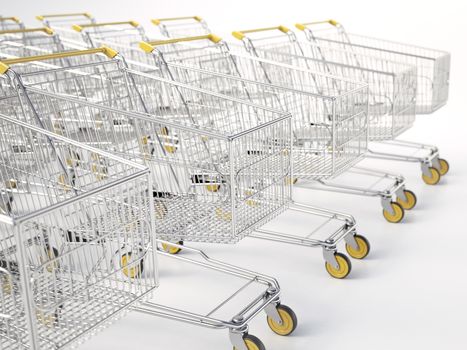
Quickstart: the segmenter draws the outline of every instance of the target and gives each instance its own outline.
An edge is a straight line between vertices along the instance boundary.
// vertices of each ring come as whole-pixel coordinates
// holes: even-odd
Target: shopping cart
[[[41,27],[39,28],[30,28],[16,29],[0,31],[0,48],[3,54],[12,54],[16,53],[20,54],[22,51],[27,52],[27,50],[39,50],[44,45],[46,52],[53,48],[56,49],[59,47],[64,51],[63,46],[58,38],[53,35],[54,34],[53,30],[47,27]]]
[[[0,31],[7,30],[24,28],[24,25],[18,17],[6,17],[0,16]]]
[[[342,61],[348,64],[358,66],[362,65],[362,58],[372,56],[405,64],[415,66],[417,71],[416,113],[421,114],[433,113],[447,103],[449,87],[450,63],[450,56],[448,52],[374,38],[347,33],[342,25],[334,20],[318,22],[300,23],[295,26],[304,32],[308,41],[319,46],[323,52],[331,48],[338,48],[347,52]],[[439,157],[439,149],[435,146],[399,140],[385,142],[386,148],[390,147],[395,150],[391,153],[378,151],[369,152],[369,156],[381,159],[420,163],[424,182],[430,185],[435,185],[440,181],[440,177],[449,171],[449,164],[446,160]]]
[[[0,116],[0,273],[2,320],[0,324],[0,348],[5,349],[60,349],[75,345],[118,318],[131,307],[147,298],[157,286],[156,269],[151,236],[154,225],[149,209],[151,203],[147,191],[150,181],[149,170],[143,166],[65,138],[5,115],[22,106],[7,104],[11,97],[2,89],[2,104]],[[23,105],[25,111],[30,107]]]
[[[210,71],[199,72],[182,65],[177,73],[184,75],[175,77],[166,66],[160,66],[161,61],[153,55],[147,55],[142,51],[128,45],[121,45],[107,41],[102,37],[92,39],[94,43],[105,44],[110,44],[117,49],[119,53],[124,53],[125,61],[132,69],[149,74],[159,76],[175,81],[181,81],[197,87],[210,89],[236,98],[240,98],[269,107],[280,108],[286,112],[301,105],[313,106],[320,98],[309,92],[296,90],[298,83],[283,87],[249,81],[236,77],[231,77]],[[350,261],[343,255],[336,252],[336,246],[341,240],[345,240],[347,252],[354,258],[363,259],[369,252],[369,242],[362,236],[356,234],[356,224],[354,218],[349,215],[292,202],[288,205],[292,212],[300,212],[310,219],[310,227],[316,221],[315,229],[302,235],[294,235],[274,230],[258,229],[254,232],[250,233],[250,237],[258,238],[292,244],[313,247],[319,247],[323,249],[326,262],[326,269],[333,277],[344,278],[350,272]],[[316,149],[311,150],[301,157],[304,162],[315,162],[321,164],[323,168],[331,166],[333,155],[327,155],[327,159],[316,156]],[[209,40],[217,43],[221,39],[211,34],[207,36],[191,37],[183,40],[175,39],[156,42],[165,46],[181,41],[198,41]],[[259,61],[245,55],[244,62],[249,71],[254,73],[258,66]],[[355,96],[360,93],[359,98],[366,99],[366,86],[349,83],[348,89],[355,88]],[[291,74],[298,79],[305,73],[301,70],[294,71],[292,67],[276,67],[283,70],[283,75]],[[342,266],[349,266],[341,272],[334,258],[334,253],[339,256]],[[221,60],[225,68],[233,69],[229,59],[223,56]],[[152,44],[145,41],[142,45],[149,51],[153,50]],[[252,99],[252,94],[244,88],[247,83],[256,96]],[[366,142],[366,135],[360,134],[361,141]],[[280,96],[279,100],[270,97],[274,94]],[[197,53],[189,47],[185,52]],[[282,104],[278,102],[284,100],[287,104],[287,108]],[[211,68],[211,61],[206,61],[207,66]],[[347,160],[349,161],[351,152],[347,152]],[[365,117],[360,114],[356,112],[357,117]],[[177,62],[185,63],[177,57]],[[326,148],[328,146],[322,145],[318,147]],[[312,169],[317,172],[325,170]],[[212,188],[217,190],[217,185]]]
[[[276,183],[283,180],[290,170],[290,160],[287,155],[290,144],[290,115],[264,108],[161,79],[156,79],[135,73],[124,68],[123,63],[109,47],[15,59],[3,61],[4,90],[11,91],[12,98],[21,99],[8,104],[16,106],[29,105],[33,113],[25,115],[16,107],[17,118],[22,118],[51,130],[58,119],[64,127],[62,133],[78,141],[101,148],[140,163],[147,164],[152,172],[153,213],[156,219],[156,231],[160,237],[171,240],[159,242],[174,249],[181,249],[181,245],[172,242],[187,238],[200,241],[236,242],[256,226],[283,211],[288,189]],[[198,250],[183,247],[185,252],[198,254],[198,258],[173,255],[160,250],[160,255],[199,267],[203,270],[201,274],[214,271],[226,276],[225,283],[232,279],[244,281],[235,291],[206,314],[200,314],[198,304],[194,312],[185,307],[171,307],[146,301],[137,311],[216,329],[229,329],[232,344],[238,349],[262,348],[261,341],[248,334],[248,323],[262,311],[266,311],[268,324],[276,334],[285,335],[291,334],[297,325],[296,317],[291,309],[280,303],[280,287],[275,279],[210,259]],[[216,315],[241,293],[252,287],[261,287],[261,292],[240,307],[241,311],[226,321]],[[193,125],[190,118],[201,112],[208,118],[225,114],[243,116],[237,123],[225,123],[225,119],[211,125]],[[51,66],[65,58],[95,57],[92,54],[104,54],[113,59],[97,60],[63,68]],[[202,110],[191,108],[191,115],[185,111],[181,96],[204,103]],[[268,163],[278,166],[266,180],[260,170]],[[195,288],[207,287],[211,290],[216,286],[197,282]],[[33,62],[49,60],[47,69]],[[137,81],[149,90],[143,91],[135,90]],[[257,115],[267,121],[263,125],[256,122]],[[147,91],[151,92],[154,101],[147,101]]]
[[[71,29],[71,25],[77,23],[87,24],[91,24],[96,22],[95,18],[89,13],[84,12],[82,13],[49,14],[36,16],[36,19],[42,22],[43,25],[52,29],[56,31],[60,36],[61,40],[66,40],[72,42],[81,42],[81,35],[75,31]]]
[[[164,18],[152,19],[151,22],[158,27],[162,35],[169,38],[175,38],[191,36],[206,35],[211,33],[205,21],[201,17],[197,16],[187,16],[185,17],[180,17]]]
[[[131,20],[127,21],[105,22],[100,23],[84,24],[75,24],[71,27],[77,32],[82,33],[83,39],[89,46],[94,47],[98,46],[96,40],[104,40],[107,42],[114,43],[118,45],[135,45],[142,40],[148,40],[143,27],[138,22]]]
[[[367,102],[356,104],[350,96],[357,96],[364,85],[323,74],[313,72],[307,69],[264,60],[230,52],[227,45],[217,36],[212,35],[173,39],[142,44],[142,48],[155,54],[156,62],[162,69],[172,64],[173,70],[183,69],[180,64],[236,76],[275,86],[281,92],[267,93],[263,99],[257,87],[249,87],[257,92],[246,94],[244,98],[261,100],[271,106],[271,101],[263,101],[275,94],[286,94],[288,98],[272,98],[279,109],[292,111],[297,120],[294,124],[295,134],[294,176],[304,180],[315,180],[330,185],[330,178],[346,172],[358,173],[357,178],[370,179],[372,183],[372,188],[352,186],[344,189],[353,193],[381,197],[383,204],[383,214],[386,219],[397,222],[402,219],[404,210],[401,205],[412,192],[405,189],[405,180],[401,177],[360,168],[353,166],[365,155],[367,123],[360,124],[360,131],[350,129],[346,123],[340,123],[338,110],[333,124],[331,101],[337,96],[337,101],[346,101],[348,108],[348,123],[352,122],[352,116],[357,119],[366,114]],[[210,84],[217,88],[219,78],[205,79],[200,83],[205,85]],[[191,74],[179,74],[178,79],[187,79],[186,75],[195,83],[197,79]],[[187,46],[179,43],[195,41],[204,42],[195,46]],[[314,137],[316,144],[312,146],[309,139]],[[222,93],[228,93],[228,87],[223,87]],[[340,152],[329,152],[333,147]],[[335,126],[336,134],[330,132]],[[333,186],[344,186],[333,182]],[[397,197],[399,204],[392,200]],[[310,103],[310,98],[317,102]]]

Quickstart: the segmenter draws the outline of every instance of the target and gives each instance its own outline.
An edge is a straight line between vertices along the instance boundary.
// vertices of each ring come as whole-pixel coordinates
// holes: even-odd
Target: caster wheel
[[[292,185],[290,184],[294,185],[298,182],[298,178],[294,177],[294,178],[287,177],[285,180],[285,184],[288,185]]]
[[[432,167],[429,168],[429,169],[431,176],[427,176],[424,174],[422,174],[422,178],[425,183],[429,185],[435,185],[439,183],[441,177],[440,173],[436,168]]]
[[[176,152],[178,147],[177,144],[178,144],[178,140],[171,140],[169,136],[169,130],[167,127],[163,127],[160,131],[160,134],[163,135],[163,139],[168,143],[163,146],[167,153],[172,154]]]
[[[133,253],[129,252],[121,256],[120,261],[120,265],[122,269],[122,273],[127,277],[133,279],[141,277],[142,273],[143,273],[144,267],[143,260],[141,260],[139,264],[131,267],[126,267],[132,262],[131,259],[132,254]]]
[[[245,334],[243,337],[245,344],[248,349],[249,350],[266,350],[265,346],[264,345],[259,338],[249,334]],[[233,349],[236,350],[235,346]]]
[[[346,249],[348,253],[352,258],[357,259],[363,259],[369,254],[370,250],[370,244],[369,242],[364,236],[356,234],[354,238],[357,243],[358,247],[358,249],[354,249],[353,247],[348,244],[346,244]]]
[[[255,207],[259,205],[259,202],[257,200],[253,199],[249,199],[245,201],[246,204],[251,207]],[[245,193],[246,196],[250,196],[254,195],[254,191],[252,190],[246,190]]]
[[[399,203],[395,202],[391,202],[391,206],[394,212],[394,214],[392,214],[383,208],[383,215],[385,219],[389,222],[394,223],[398,223],[402,221],[404,217],[404,210],[402,206]]]
[[[108,176],[108,167],[102,164],[92,164],[91,169],[97,180],[101,181],[107,178]]]
[[[178,247],[174,246],[171,245],[166,243],[162,243],[161,245],[163,250],[168,253],[174,255],[180,253],[182,249]],[[180,241],[176,243],[183,246],[183,241]]]
[[[221,186],[217,184],[210,184],[205,186],[207,191],[213,193],[214,193],[218,192]]]
[[[46,264],[45,268],[47,272],[51,273],[55,270],[59,269],[59,265],[58,261],[48,263],[48,261],[55,259],[59,256],[59,253],[57,249],[53,247],[49,247],[48,249],[44,251],[44,257],[40,257],[40,260],[41,264]]]
[[[439,172],[441,176],[442,176],[446,175],[449,171],[450,166],[449,165],[448,161],[444,159],[441,158],[437,161],[439,161],[440,167]]]
[[[58,314],[56,313],[47,313],[43,311],[36,311],[36,317],[40,324],[49,328],[54,327],[58,319]]]
[[[401,198],[397,198],[397,203],[401,205],[401,207],[405,210],[410,210],[414,208],[417,202],[417,198],[415,194],[412,191],[408,190],[404,190],[404,193],[406,197],[407,201],[402,200]]]
[[[68,176],[65,174],[60,174],[58,178],[58,183],[61,187],[63,191],[67,192],[71,190],[72,189],[72,185],[69,183]]]
[[[168,212],[167,206],[161,201],[156,201],[158,200],[154,201],[155,215],[156,219],[161,220],[165,218]]]
[[[271,318],[267,316],[267,322],[272,331],[277,334],[283,336],[287,336],[291,334],[296,328],[298,323],[296,315],[293,310],[289,307],[285,305],[280,304],[276,307],[282,320],[282,324],[278,324]]]
[[[232,216],[230,211],[225,211],[221,208],[217,208],[216,211],[216,217],[221,220],[224,221],[230,221],[232,220]]]
[[[168,145],[164,145],[164,149],[168,152],[166,153],[172,154],[176,152],[177,151],[177,147],[175,146]]]
[[[341,253],[336,252],[335,257],[337,261],[339,266],[337,269],[333,267],[330,263],[326,262],[325,265],[327,272],[333,277],[337,279],[343,279],[347,277],[351,271],[351,263],[347,256]]]

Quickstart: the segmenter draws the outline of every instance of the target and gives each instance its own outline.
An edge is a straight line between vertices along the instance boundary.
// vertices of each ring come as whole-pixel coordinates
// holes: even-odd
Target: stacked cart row
[[[161,38],[151,39],[137,21],[98,22],[88,13],[40,15],[41,26],[27,27],[16,17],[0,17],[0,236],[0,280],[1,286],[0,349],[61,349],[78,344],[127,312],[135,311],[204,327],[228,330],[231,344],[238,350],[262,350],[265,345],[249,332],[249,322],[264,310],[270,330],[281,336],[291,335],[299,323],[293,310],[280,302],[281,287],[275,278],[209,258],[203,251],[186,246],[191,242],[234,244],[247,238],[320,249],[328,274],[341,280],[351,273],[351,258],[363,259],[370,253],[370,242],[359,232],[353,215],[294,201],[293,186],[305,186],[311,194],[315,189],[379,198],[385,220],[397,224],[417,202],[416,194],[406,188],[406,179],[398,173],[359,166],[359,162],[368,157],[420,163],[424,182],[436,185],[450,168],[434,146],[395,140],[413,125],[416,113],[432,113],[448,101],[449,53],[349,35],[337,21],[296,24],[306,40],[298,40],[296,33],[284,26],[232,32],[241,43],[228,43],[213,33],[199,16],[155,19],[151,22],[160,28]],[[227,296],[201,314],[188,303],[182,307],[157,303],[157,288],[164,288],[164,278],[159,282],[159,271],[179,263],[187,271],[195,268],[197,280],[212,274],[222,275]],[[270,228],[268,224],[292,213],[307,223],[303,234]],[[220,311],[240,300],[244,300],[231,317],[220,316]],[[195,294],[212,287],[207,283],[197,283]]]

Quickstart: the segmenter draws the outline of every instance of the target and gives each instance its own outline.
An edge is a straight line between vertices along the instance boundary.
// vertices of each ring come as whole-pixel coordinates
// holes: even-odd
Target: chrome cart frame
[[[360,68],[366,57],[376,57],[382,60],[392,61],[411,66],[415,68],[417,77],[416,108],[416,113],[421,114],[433,113],[447,103],[449,87],[450,63],[450,56],[448,52],[380,39],[368,37],[347,33],[341,23],[332,20],[318,22],[300,23],[295,26],[303,31],[308,42],[320,47],[322,53],[332,49],[338,49],[348,53],[340,58],[340,62]],[[384,142],[385,147],[395,150],[391,152],[385,151],[370,150],[369,157],[387,160],[419,163],[422,171],[422,178],[428,185],[436,185],[440,180],[441,176],[446,174],[449,170],[449,163],[444,159],[440,158],[438,146],[392,139]],[[328,60],[327,55],[321,55],[321,59]]]
[[[116,57],[116,52],[108,48],[95,49],[5,60],[1,66],[6,81],[4,89],[13,91],[20,88],[31,109],[29,121],[55,131],[56,120],[64,122],[60,131],[73,139],[96,146],[149,166],[152,171],[152,211],[155,217],[156,227],[160,236],[171,238],[196,233],[197,222],[189,217],[178,216],[170,218],[177,206],[184,201],[205,197],[209,200],[201,207],[203,201],[196,201],[201,210],[192,212],[201,221],[213,213],[201,213],[208,205],[216,206],[216,195],[197,193],[201,187],[217,186],[212,182],[205,182],[212,173],[196,173],[198,180],[190,185],[187,193],[182,192],[169,194],[167,190],[182,187],[194,179],[182,179],[180,169],[170,172],[181,164],[167,162],[172,154],[183,155],[183,145],[178,141],[226,142],[229,138],[210,130],[196,130],[138,110],[138,91],[134,90],[134,109],[117,109],[106,104],[117,100],[98,100],[106,96],[111,97],[113,93],[96,85],[100,67],[104,85],[111,82],[106,79],[111,77],[114,92],[123,92],[128,87],[135,88],[130,81],[139,77],[123,70],[124,61]],[[229,329],[233,345],[238,349],[246,349],[249,342],[258,344],[259,340],[247,334],[249,321],[262,311],[266,312],[271,329],[281,335],[289,335],[296,327],[296,317],[291,309],[281,304],[279,299],[280,287],[275,279],[210,259],[198,250],[184,247],[187,252],[198,253],[199,259],[171,255],[163,251],[159,254],[247,281],[228,298],[205,315],[149,302],[135,309],[143,312],[212,328]],[[273,116],[278,114],[278,119],[238,136],[243,137],[250,133],[261,132],[277,123],[277,137],[273,143],[265,146],[269,153],[275,147],[282,148],[288,141],[279,142],[287,132],[287,127],[290,123],[290,116],[231,99],[193,89],[181,84],[158,80],[157,90],[171,89],[166,96],[177,96],[176,92],[183,89],[204,97],[207,103],[213,98],[214,106],[219,109],[219,102],[223,100],[227,107],[232,104],[245,114],[249,110]],[[265,290],[251,301],[238,313],[228,321],[221,320],[211,315],[234,298],[239,292],[252,285],[266,286]],[[242,212],[234,209],[229,212],[221,212],[217,222],[220,229],[209,234],[219,234],[219,239],[235,241],[247,233],[241,225],[235,225],[236,220],[241,221]],[[63,68],[36,66],[32,62],[49,60],[53,63],[62,63],[64,58],[82,60],[80,64]],[[100,53],[106,55],[108,59],[91,61],[89,57]],[[277,208],[265,205],[263,209],[273,216]],[[178,244],[160,240],[160,244],[180,249]],[[251,194],[245,200],[258,201],[266,199]],[[295,321],[291,324],[283,322],[284,312]],[[167,135],[168,130],[180,136],[177,142]],[[206,240],[210,236],[200,231],[198,240]],[[72,104],[79,109],[79,114],[70,113]],[[151,125],[162,132],[150,133]],[[16,103],[3,101],[10,108]],[[289,327],[287,334],[283,333],[284,326]],[[18,98],[18,94],[12,93],[11,98]],[[284,157],[281,152],[277,151],[277,157]],[[178,219],[179,224],[174,226],[174,219]],[[231,230],[221,231],[227,225]],[[8,65],[16,65],[12,70]],[[163,178],[167,174],[174,177]],[[257,176],[253,170],[251,176]],[[53,88],[52,93],[47,87]]]

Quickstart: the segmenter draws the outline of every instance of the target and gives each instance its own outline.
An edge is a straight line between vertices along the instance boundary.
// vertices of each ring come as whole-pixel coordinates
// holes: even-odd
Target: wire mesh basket
[[[153,222],[150,213],[150,197],[147,190],[150,183],[149,172],[145,167],[30,125],[7,116],[13,110],[2,105],[0,117],[1,180],[0,185],[0,233],[1,295],[3,318],[0,324],[0,342],[3,349],[60,349],[81,341],[117,318],[126,310],[150,295],[157,285],[157,280],[152,237]]]

